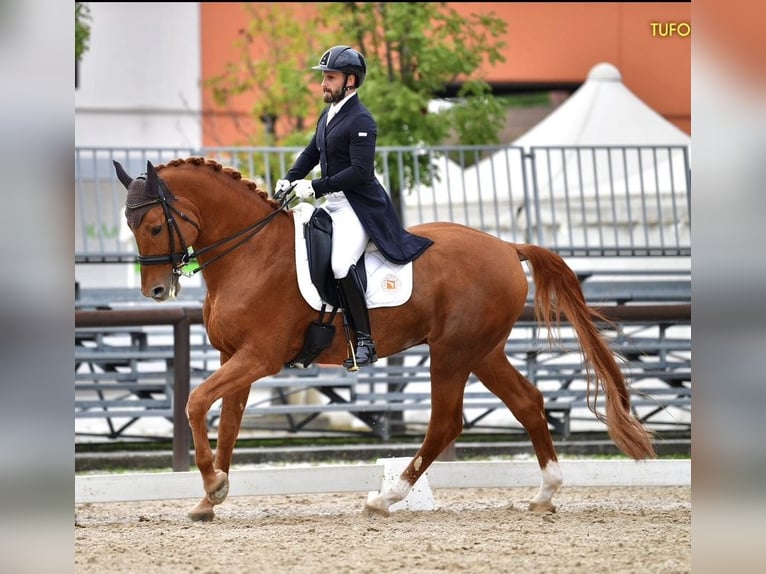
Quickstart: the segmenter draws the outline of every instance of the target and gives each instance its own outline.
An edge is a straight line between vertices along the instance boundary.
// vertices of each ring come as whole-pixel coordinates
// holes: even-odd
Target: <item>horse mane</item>
[[[180,158],[171,160],[164,164],[156,166],[157,172],[167,167],[178,167],[183,165],[202,166],[223,174],[234,180],[242,183],[250,190],[258,194],[269,203],[276,208],[280,205],[271,198],[267,192],[259,188],[256,182],[243,177],[239,171],[231,167],[225,166],[215,160],[199,156],[194,156],[186,158]]]

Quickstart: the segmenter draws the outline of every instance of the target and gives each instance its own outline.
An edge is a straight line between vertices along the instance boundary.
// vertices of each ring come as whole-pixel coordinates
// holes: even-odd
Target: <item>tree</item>
[[[299,18],[283,4],[269,3],[244,3],[243,7],[249,15],[246,25],[239,30],[234,45],[239,55],[236,60],[227,63],[223,72],[206,80],[203,86],[209,89],[214,102],[223,109],[231,109],[230,118],[240,135],[241,144],[253,146],[301,146],[307,143],[307,119],[318,117],[323,105],[311,88],[307,71],[314,63],[315,54],[322,51],[326,42],[330,41],[320,16],[309,18]],[[284,169],[283,159],[274,154],[265,154],[249,160],[243,152],[241,164],[257,173],[244,173],[251,177],[275,173],[281,175]],[[238,104],[244,102],[248,103],[247,113],[252,122],[239,122]]]
[[[504,21],[491,15],[463,17],[445,3],[315,2],[316,18],[298,18],[282,4],[258,3],[245,5],[252,17],[237,39],[240,60],[228,64],[225,71],[207,82],[216,103],[223,107],[245,94],[256,94],[249,114],[261,128],[242,136],[252,145],[304,145],[310,137],[315,125],[306,125],[306,121],[317,117],[324,104],[311,87],[319,82],[318,73],[310,69],[329,46],[349,43],[365,55],[368,66],[367,78],[360,93],[377,120],[379,146],[430,146],[445,144],[449,137],[467,145],[497,143],[505,117],[504,105],[492,95],[490,86],[477,75],[482,65],[503,61],[501,36],[507,27]],[[384,168],[390,175],[390,192],[395,205],[400,208],[402,190],[411,186],[416,169],[423,183],[429,184],[433,175],[428,157],[413,154],[402,161],[393,157]],[[439,113],[428,113],[429,102],[456,87],[457,96],[452,107]],[[266,46],[264,59],[255,57],[254,42],[256,38]],[[345,30],[353,30],[351,39]]]
[[[91,19],[90,8],[87,3],[81,2],[75,2],[75,61],[79,61],[89,47],[90,33],[90,23]]]
[[[297,145],[305,143],[306,118],[316,117],[321,109],[321,103],[309,86],[307,70],[314,64],[315,54],[322,51],[328,37],[320,17],[300,19],[282,4],[270,3],[247,3],[242,5],[251,17],[234,42],[240,57],[235,61],[227,63],[224,72],[207,80],[204,85],[210,89],[214,102],[225,108],[242,96],[257,95],[252,101],[248,113],[254,121],[251,129],[241,131],[242,141],[252,145]],[[285,136],[279,138],[277,127],[278,120]],[[255,54],[266,54],[259,59]]]
[[[327,20],[336,22],[340,30],[354,30],[356,48],[365,55],[368,66],[368,77],[362,89],[364,101],[378,121],[378,144],[394,146],[431,146],[441,144],[451,135],[464,145],[498,143],[500,130],[504,124],[505,109],[502,103],[492,96],[491,87],[476,75],[484,61],[491,65],[503,61],[502,51],[504,44],[500,38],[506,29],[506,23],[493,15],[484,16],[473,14],[466,19],[445,3],[428,3],[344,2],[326,4]],[[416,168],[422,181],[429,184],[433,177],[429,156],[407,156],[403,163],[392,157],[385,169],[390,175],[391,198],[401,211],[401,192],[412,184]],[[428,113],[429,101],[447,92],[450,86],[458,86],[455,106],[438,113]]]
[[[496,38],[505,32],[506,22],[495,17],[472,15],[466,20],[446,3],[363,3],[347,2],[327,4],[328,20],[337,22],[340,28],[355,30],[355,47],[365,55],[369,70],[364,92],[364,100],[379,122],[379,142],[384,145],[441,145],[452,131],[463,144],[497,143],[500,121],[504,116],[504,106],[492,96],[490,85],[474,76],[485,60],[491,65],[504,60],[501,51],[505,44]],[[429,101],[458,85],[457,105],[441,113],[427,113]]]

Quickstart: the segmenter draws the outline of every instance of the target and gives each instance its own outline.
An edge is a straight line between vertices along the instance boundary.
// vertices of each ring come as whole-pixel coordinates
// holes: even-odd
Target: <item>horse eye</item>
[[[162,230],[162,226],[161,225],[157,225],[151,228],[151,232],[152,236],[156,236],[160,234]]]

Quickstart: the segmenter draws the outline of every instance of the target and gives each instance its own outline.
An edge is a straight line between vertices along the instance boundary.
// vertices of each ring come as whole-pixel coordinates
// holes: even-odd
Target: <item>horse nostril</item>
[[[162,286],[156,286],[152,291],[152,297],[156,299],[161,298],[164,294],[166,289]]]

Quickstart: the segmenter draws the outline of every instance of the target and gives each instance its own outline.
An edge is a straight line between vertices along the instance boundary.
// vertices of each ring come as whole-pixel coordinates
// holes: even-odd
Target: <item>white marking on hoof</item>
[[[392,488],[378,495],[374,492],[369,493],[366,507],[370,510],[388,515],[390,506],[405,499],[412,486],[405,480],[399,479]]]
[[[555,512],[555,507],[551,502],[553,496],[563,483],[563,477],[558,462],[552,460],[542,471],[542,482],[539,490],[529,505],[529,510],[538,511],[548,511]]]

